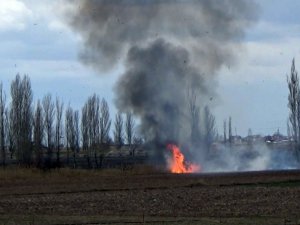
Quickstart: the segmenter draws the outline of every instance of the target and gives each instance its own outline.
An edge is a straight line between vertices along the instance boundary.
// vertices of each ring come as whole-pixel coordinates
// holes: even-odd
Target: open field
[[[30,169],[9,169],[0,171],[0,224],[135,224],[273,224],[300,224],[300,171],[291,171],[257,172],[222,174],[203,174],[181,175],[159,173],[150,169],[139,168],[129,171],[114,170],[96,171],[72,170],[63,169],[59,171],[44,172]]]

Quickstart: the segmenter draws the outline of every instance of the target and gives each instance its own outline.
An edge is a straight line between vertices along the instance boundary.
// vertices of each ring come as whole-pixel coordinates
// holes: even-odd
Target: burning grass
[[[170,150],[172,155],[171,156],[168,161],[169,161],[169,170],[170,172],[179,174],[182,173],[197,173],[201,172],[201,167],[200,165],[188,162],[185,159],[185,157],[178,146],[174,144],[168,144],[167,147],[168,150]]]

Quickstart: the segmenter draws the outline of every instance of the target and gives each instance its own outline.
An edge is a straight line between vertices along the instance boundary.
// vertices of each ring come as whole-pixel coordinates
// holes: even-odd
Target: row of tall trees
[[[190,135],[191,143],[194,146],[200,146],[204,147],[207,152],[206,151],[207,154],[212,144],[215,140],[217,136],[217,133],[215,117],[210,110],[208,106],[205,106],[202,110],[198,103],[197,95],[197,91],[193,89],[190,89],[188,93],[188,97],[189,101],[188,100],[189,107],[190,117],[191,137]]]
[[[135,122],[132,113],[127,113],[125,117],[119,112],[116,116],[113,129],[114,139],[112,140],[110,136],[112,125],[108,103],[95,94],[88,98],[81,110],[75,110],[69,104],[65,109],[63,101],[59,98],[53,99],[50,93],[46,95],[40,100],[37,100],[35,105],[33,102],[33,94],[30,79],[27,75],[23,76],[17,75],[10,85],[10,99],[7,98],[2,83],[0,83],[0,143],[1,159],[2,165],[6,165],[7,158],[7,153],[10,153],[10,158],[17,160],[19,164],[26,165],[30,165],[34,162],[39,167],[44,167],[61,166],[62,150],[67,153],[67,163],[72,163],[76,168],[76,158],[82,148],[87,158],[89,165],[92,166],[92,161],[98,166],[100,166],[101,161],[99,156],[101,152],[107,150],[109,145],[114,144],[119,147],[125,144],[132,145],[135,138]]]
[[[232,119],[233,118],[229,117],[228,122],[228,136],[227,133],[227,122],[228,121],[224,120],[223,125],[223,142],[226,143],[230,143],[230,145],[233,141],[232,126]]]
[[[102,155],[113,145],[120,149],[124,144],[128,145],[133,154],[136,146],[142,142],[142,139],[137,137],[135,130],[136,125],[134,117],[132,113],[127,111],[124,116],[121,112],[116,113],[113,124],[110,114],[109,107],[107,101],[94,94],[88,98],[80,110],[74,109],[69,105],[65,106],[62,100],[57,97],[54,100],[51,94],[47,94],[42,98],[33,103],[33,92],[31,86],[30,77],[17,75],[10,85],[10,98],[7,98],[2,84],[0,84],[0,146],[2,165],[6,165],[7,153],[10,153],[10,158],[17,160],[19,164],[26,165],[30,165],[34,162],[39,167],[46,167],[61,166],[63,153],[69,165],[77,166],[76,160],[81,151],[86,158],[90,167],[101,167]],[[208,106],[201,108],[199,107],[196,91],[189,92],[189,105],[191,134],[190,138],[192,145],[196,146],[200,145],[208,150],[215,139],[217,135],[215,119]]]

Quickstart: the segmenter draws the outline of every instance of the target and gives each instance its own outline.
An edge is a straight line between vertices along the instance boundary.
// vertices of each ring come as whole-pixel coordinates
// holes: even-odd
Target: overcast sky
[[[246,135],[249,127],[256,134],[272,134],[279,128],[282,133],[286,133],[286,121],[288,116],[287,101],[288,92],[286,81],[286,76],[290,70],[292,58],[296,57],[296,68],[300,62],[300,0],[258,0],[261,7],[260,19],[256,25],[248,29],[245,41],[245,52],[237,53],[238,63],[230,68],[226,67],[219,71],[218,79],[219,83],[217,89],[219,96],[213,110],[217,119],[219,132],[222,133],[222,125],[225,118],[232,116],[233,128],[237,130],[237,134]],[[30,75],[35,100],[48,93],[62,97],[67,105],[68,101],[73,107],[79,109],[89,95],[96,93],[105,98],[110,102],[112,112],[115,112],[113,101],[114,96],[113,89],[114,84],[122,70],[122,65],[105,76],[101,76],[91,69],[81,64],[78,60],[78,53],[81,47],[81,40],[64,23],[60,11],[63,0],[49,0],[45,1],[31,0],[0,0],[0,77],[8,94],[10,83],[17,73]]]

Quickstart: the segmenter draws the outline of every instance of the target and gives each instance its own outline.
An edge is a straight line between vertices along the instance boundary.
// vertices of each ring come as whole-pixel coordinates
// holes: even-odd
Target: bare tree
[[[69,151],[70,149],[73,154],[73,167],[76,168],[77,164],[76,160],[77,156],[77,152],[79,151],[80,131],[79,124],[79,112],[78,110],[74,111],[71,106],[68,106],[67,110],[66,111],[66,130],[67,150],[67,160],[69,164]]]
[[[16,79],[12,81],[11,86],[11,97],[12,99],[10,113],[10,121],[12,130],[13,140],[16,151],[16,155],[19,162],[28,165],[31,163],[32,151],[32,145],[31,141],[32,137],[32,100],[33,96],[31,87],[31,83],[29,77],[25,75],[21,81],[20,75],[16,75]]]
[[[115,121],[114,126],[115,124],[114,131],[114,141],[116,145],[120,148],[123,144],[123,118],[121,113],[117,113],[115,117]]]
[[[194,89],[191,89],[188,93],[188,99],[190,115],[190,119],[191,135],[191,143],[195,146],[199,146],[200,142],[201,144],[201,138],[200,119],[200,108],[197,104],[197,96]]]
[[[293,59],[291,69],[290,77],[287,77],[287,81],[289,90],[288,102],[288,106],[290,110],[290,114],[289,119],[291,126],[291,131],[293,139],[296,143],[298,143],[299,135],[298,136],[299,120],[299,100],[299,81],[298,74],[295,68],[295,59]]]
[[[100,133],[100,98],[95,94],[90,97],[89,97],[82,110],[82,129],[84,133],[83,133],[85,140],[85,145],[87,149],[87,154],[88,160],[91,166],[90,158],[91,160],[91,155],[94,154],[94,160],[96,164],[97,168],[98,166],[98,156],[97,152],[98,152],[101,140]],[[85,124],[83,124],[84,121]]]
[[[6,112],[6,120],[7,120],[6,124],[8,124],[8,142],[10,155],[10,159],[13,159],[13,157],[16,151],[16,143],[14,131],[15,125],[13,118],[13,114],[11,109],[8,109]]]
[[[226,136],[227,130],[227,125],[226,118],[223,123],[223,128],[224,132],[223,130],[224,135],[223,133],[224,141],[225,144],[227,141],[227,134]]]
[[[88,112],[88,107],[86,103],[82,109],[81,122],[81,130],[82,144],[82,148],[86,153],[86,154],[88,165],[91,169],[91,150],[89,144],[89,129]]]
[[[42,102],[44,114],[45,135],[46,139],[47,149],[47,156],[46,165],[47,167],[51,167],[52,165],[52,161],[53,141],[53,128],[55,111],[54,104],[52,101],[52,97],[51,94],[47,94],[43,99]]]
[[[0,146],[1,150],[2,164],[4,168],[6,164],[6,157],[5,140],[6,142],[5,133],[5,120],[6,102],[6,98],[5,94],[3,90],[3,85],[1,81],[0,86]]]
[[[204,109],[204,138],[205,146],[208,152],[209,148],[210,150],[211,145],[215,139],[216,137],[216,129],[215,118],[210,111],[208,106],[207,105]]]
[[[229,142],[231,145],[232,141],[232,121],[231,117],[229,117],[228,128],[228,134]]]
[[[103,154],[102,152],[109,148],[110,143],[111,145],[111,140],[109,135],[111,126],[111,121],[110,116],[109,107],[105,99],[103,98],[102,97],[100,108],[100,122],[99,126],[100,130],[100,163],[99,163],[101,168],[103,159]]]
[[[43,110],[39,100],[38,100],[35,111],[34,116],[34,133],[33,131],[34,139],[34,148],[36,159],[36,163],[37,167],[41,167],[43,163],[43,154],[42,145],[44,137],[44,125]]]
[[[57,96],[56,101],[56,105],[55,103],[56,109],[56,118],[55,135],[55,139],[56,157],[56,163],[59,168],[60,166],[60,150],[62,134],[62,124],[63,106],[63,102],[60,102],[60,101]]]
[[[73,120],[73,110],[70,105],[69,105],[66,111],[65,116],[65,125],[66,139],[67,157],[67,164],[69,164],[70,150],[72,143],[72,138]]]
[[[134,134],[135,123],[132,112],[127,112],[126,115],[125,129],[126,141],[129,146],[131,146],[133,144],[133,140]]]
[[[289,141],[291,138],[291,131],[289,119],[287,119],[287,134]]]
[[[7,106],[4,113],[5,115],[4,128],[6,129],[4,130],[5,136],[6,150],[6,154],[8,149],[9,153],[11,149],[10,148],[10,130],[9,115],[9,110]]]
[[[22,129],[22,133],[23,139],[21,147],[24,149],[23,152],[23,158],[24,162],[28,165],[30,165],[32,160],[32,141],[33,121],[33,112],[32,108],[33,94],[31,87],[31,84],[30,79],[28,76],[24,76],[22,82],[23,97],[22,106],[22,126],[21,124]]]
[[[98,163],[98,154],[97,154],[100,142],[100,127],[99,129],[100,121],[100,101],[99,97],[95,94],[89,98],[87,103],[88,107],[88,114],[89,128],[90,146],[94,153],[94,159],[97,167],[99,166]]]
[[[20,75],[18,74],[12,82],[11,85],[11,97],[12,99],[10,113],[10,126],[11,142],[13,142],[9,145],[13,146],[13,153],[15,150],[16,154],[16,157],[19,163],[22,163],[21,140],[22,142],[21,132],[22,114],[21,116],[22,104],[22,83]]]
[[[101,145],[109,143],[110,140],[109,135],[111,125],[111,121],[110,116],[109,107],[105,99],[102,99],[101,103],[101,107],[100,112],[101,110],[100,127],[100,141]]]
[[[76,168],[77,166],[76,157],[77,159],[77,154],[79,151],[79,143],[80,137],[79,120],[79,112],[80,111],[76,110],[73,115],[73,124],[72,133],[73,131],[72,139],[72,143],[71,147],[73,154],[73,168]]]

